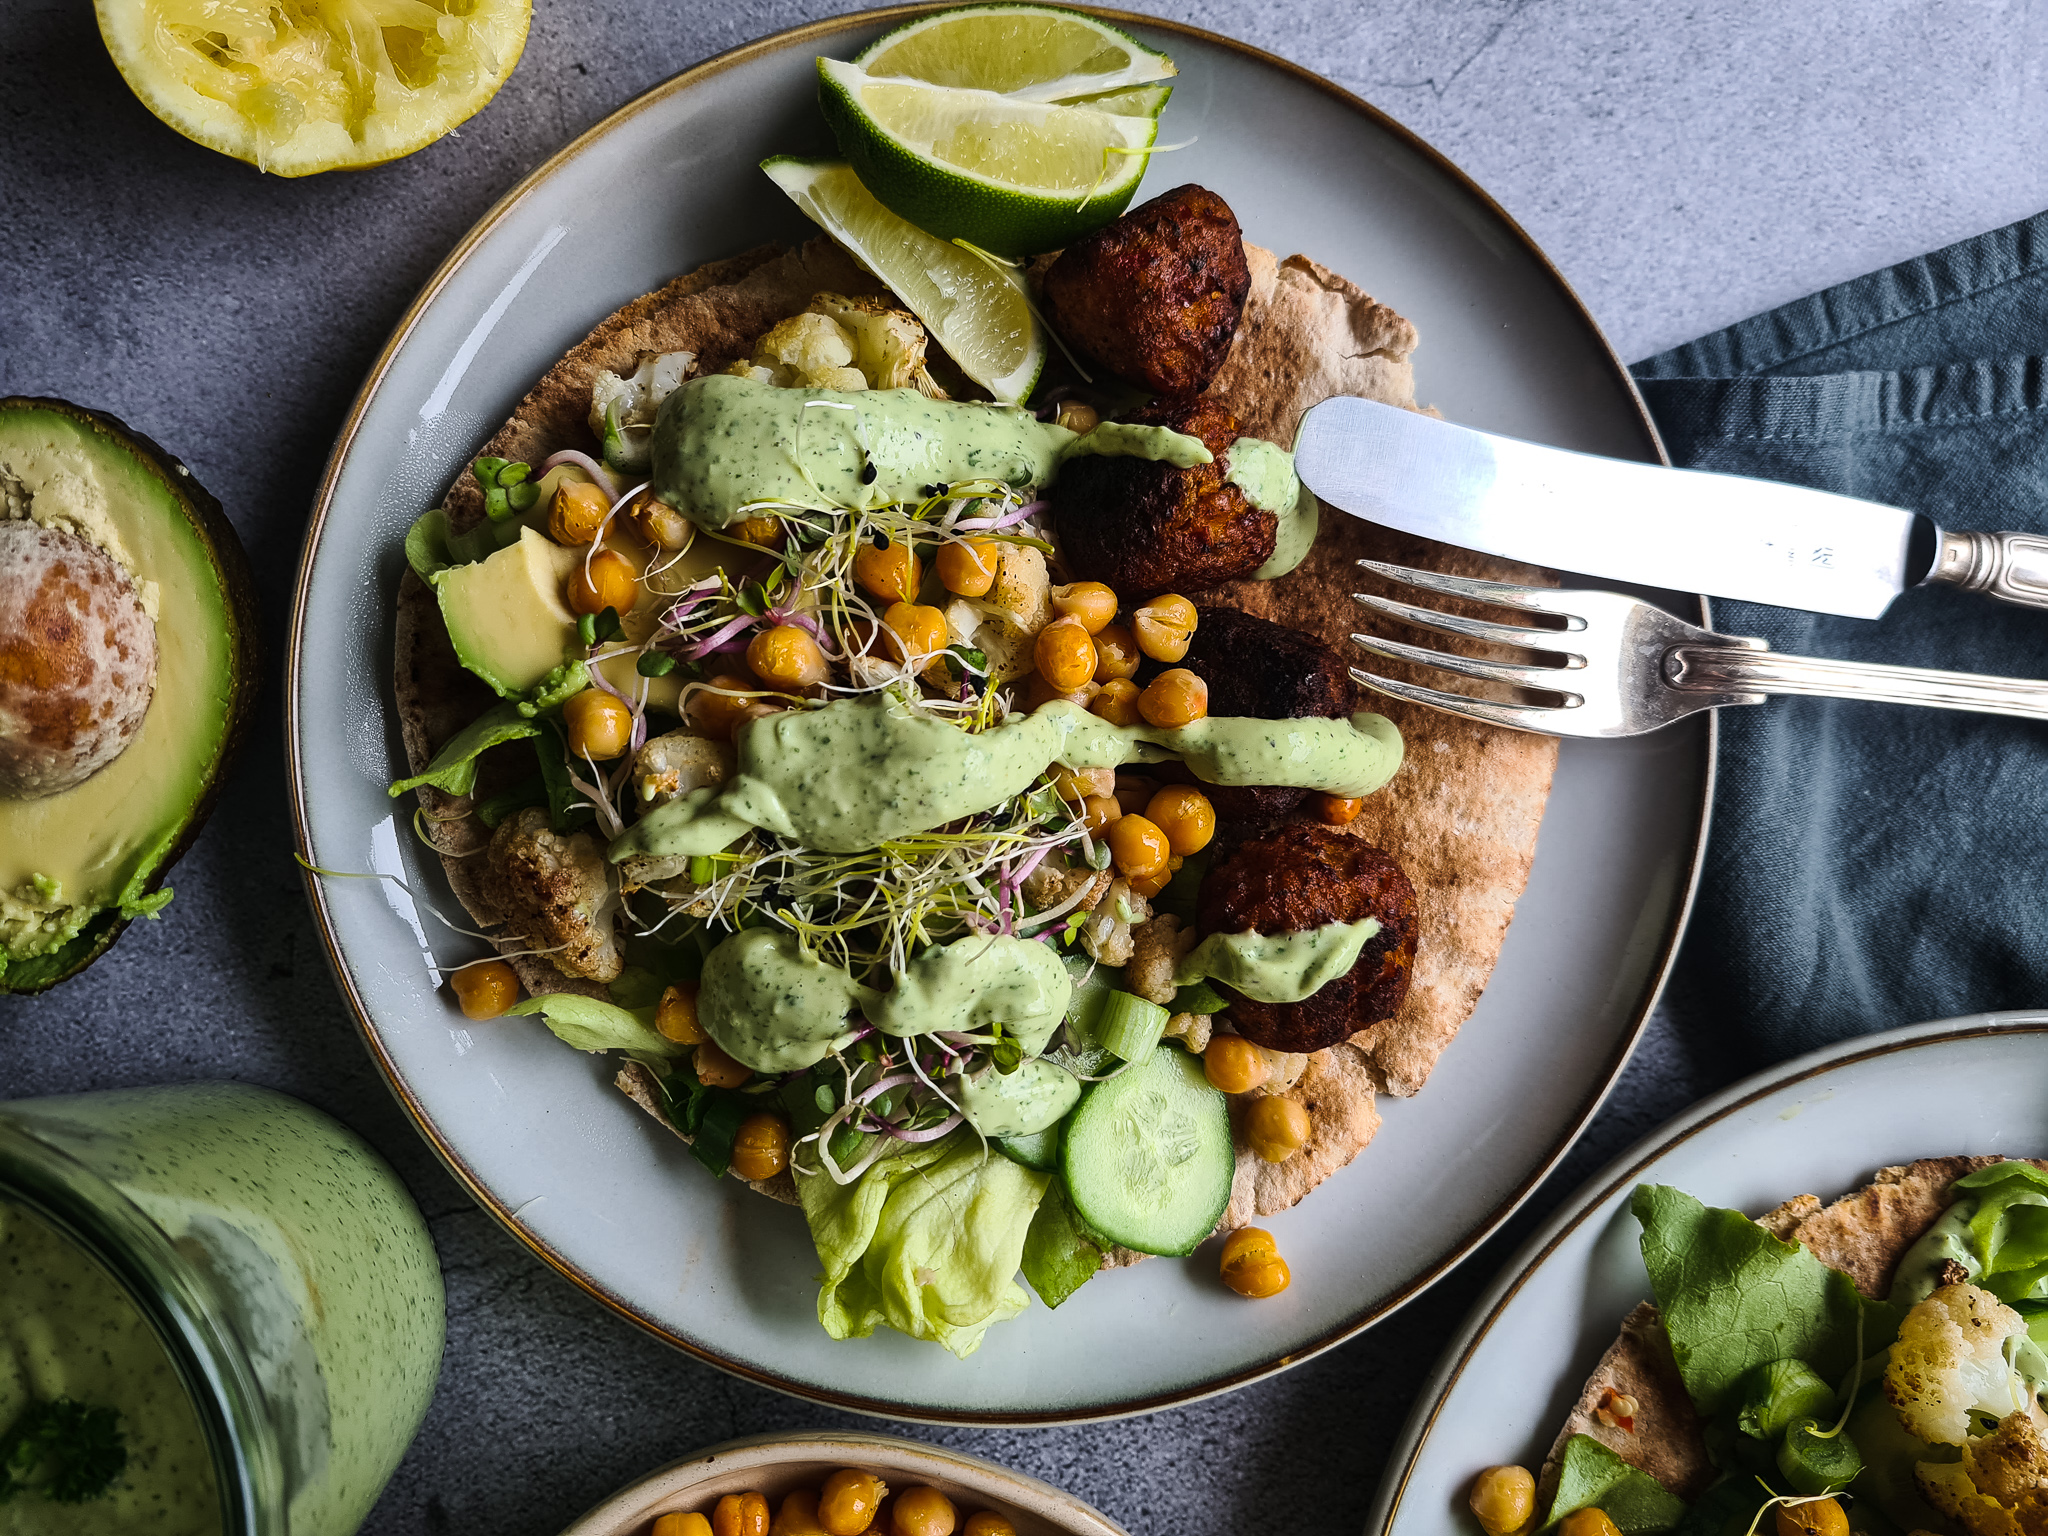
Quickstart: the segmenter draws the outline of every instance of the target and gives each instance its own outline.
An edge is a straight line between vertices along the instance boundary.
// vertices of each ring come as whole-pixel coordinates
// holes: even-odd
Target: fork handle
[[[2028,533],[1941,532],[1932,568],[1924,579],[1927,584],[1950,585],[2023,606],[2048,607],[2048,538]]]
[[[1679,644],[1665,652],[1662,675],[1669,685],[1679,690],[1758,695],[1794,695],[1856,699],[2048,720],[2048,682],[1781,654],[1758,648],[1762,641],[1732,639],[1728,647]]]

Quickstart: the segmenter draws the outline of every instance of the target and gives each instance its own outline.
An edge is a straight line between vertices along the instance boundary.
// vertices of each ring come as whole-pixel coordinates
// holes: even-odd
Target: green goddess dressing
[[[1176,986],[1188,986],[1204,980],[1221,981],[1254,1000],[1276,1004],[1298,1002],[1312,995],[1330,981],[1347,973],[1356,964],[1365,944],[1381,930],[1377,919],[1367,918],[1354,922],[1325,924],[1311,929],[1273,935],[1256,933],[1214,934],[1203,940],[1178,963],[1174,978]]]

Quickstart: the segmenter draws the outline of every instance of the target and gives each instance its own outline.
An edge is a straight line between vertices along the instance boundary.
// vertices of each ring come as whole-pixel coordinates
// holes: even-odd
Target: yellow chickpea
[[[590,688],[570,697],[561,707],[569,752],[576,757],[599,761],[615,759],[627,750],[631,740],[632,716],[628,706],[602,689]]]
[[[670,1041],[685,1045],[700,1045],[708,1039],[700,1024],[698,1014],[698,984],[691,982],[672,984],[666,987],[657,1005],[655,1021],[657,1032]]]
[[[1079,434],[1085,434],[1099,424],[1100,416],[1094,408],[1078,400],[1062,401],[1056,411],[1055,420],[1057,424]]]
[[[1849,1526],[1844,1512],[1836,1499],[1830,1497],[1813,1499],[1778,1506],[1773,1520],[1779,1536],[1848,1536]],[[1607,1536],[1603,1533],[1580,1533],[1580,1536]],[[1610,1519],[1607,1527],[1614,1529]]]
[[[1292,1099],[1275,1095],[1256,1099],[1245,1113],[1244,1128],[1246,1138],[1255,1154],[1269,1163],[1285,1162],[1307,1143],[1312,1129],[1307,1111],[1300,1103]]]
[[[960,596],[972,598],[984,597],[992,588],[997,574],[999,543],[993,540],[972,538],[942,543],[935,554],[935,569],[940,581],[948,591]]]
[[[757,690],[758,684],[754,679],[731,673],[721,673],[712,677],[707,688],[693,692],[685,708],[690,727],[711,739],[729,740],[736,724],[746,716],[753,699],[740,696]]]
[[[1072,690],[1063,690],[1055,687],[1041,674],[1034,672],[1024,682],[1024,706],[1027,712],[1055,699],[1068,701],[1082,708],[1088,708],[1097,691],[1097,686],[1091,680]]]
[[[1527,1469],[1512,1464],[1483,1469],[1475,1479],[1467,1502],[1488,1536],[1510,1536],[1528,1523],[1534,1512],[1536,1481]]]
[[[632,563],[617,551],[603,548],[593,553],[573,571],[566,584],[565,599],[570,609],[579,614],[598,614],[611,607],[622,615],[634,608],[639,592],[638,578]]]
[[[856,551],[853,562],[854,580],[873,596],[886,602],[909,603],[914,601],[922,581],[922,564],[908,545],[891,542],[879,548],[871,541],[863,541]]]
[[[557,489],[551,501],[548,520],[548,533],[555,542],[569,546],[590,544],[597,538],[610,512],[610,501],[600,487],[588,481],[564,481]]]
[[[791,691],[812,686],[826,678],[828,667],[817,641],[804,629],[796,625],[778,624],[757,633],[749,643],[745,653],[747,665],[763,683],[780,690]]]
[[[780,520],[771,515],[745,519],[725,529],[729,536],[742,542],[764,548],[778,548],[783,541],[783,526]]]
[[[641,538],[665,553],[674,553],[687,547],[694,539],[695,527],[673,507],[655,497],[650,489],[640,493],[629,503],[626,514],[628,523]]]
[[[1053,688],[1063,693],[1077,690],[1092,680],[1096,664],[1096,652],[1092,638],[1080,620],[1070,617],[1061,617],[1046,625],[1036,637],[1034,651],[1038,674]]]
[[[758,1492],[750,1490],[742,1493],[725,1495],[715,1505],[710,1524],[713,1536],[767,1536],[770,1520],[766,1498]]]
[[[698,1512],[670,1512],[657,1517],[649,1536],[714,1536],[711,1522]]]
[[[969,1517],[962,1530],[962,1536],[1017,1536],[1014,1525],[1004,1517],[992,1511],[979,1511]]]
[[[1081,803],[1081,818],[1092,836],[1099,838],[1103,836],[1106,829],[1122,817],[1122,810],[1113,797],[1101,796],[1088,796]]]
[[[890,1511],[890,1530],[893,1536],[953,1536],[957,1522],[957,1513],[951,1501],[937,1488],[920,1484],[904,1490],[898,1494]]]
[[[1228,1094],[1242,1094],[1256,1089],[1267,1080],[1269,1069],[1266,1058],[1252,1042],[1236,1034],[1218,1033],[1212,1036],[1203,1055],[1204,1074],[1211,1085]]]
[[[1177,594],[1168,594],[1149,600],[1134,612],[1131,626],[1140,649],[1146,657],[1162,662],[1178,662],[1185,655],[1198,622],[1196,608],[1188,599]]]
[[[1563,1519],[1558,1528],[1560,1536],[1621,1536],[1618,1527],[1604,1511],[1595,1507],[1588,1507],[1574,1512]],[[1837,1536],[1847,1536],[1847,1523],[1843,1519]],[[1788,1536],[1784,1523],[1779,1521],[1780,1536]],[[1801,1528],[1795,1524],[1792,1529],[1796,1534]]]
[[[1142,814],[1160,787],[1156,780],[1143,777],[1119,777],[1116,790],[1116,797],[1126,814]]]
[[[1100,582],[1082,581],[1050,588],[1049,597],[1053,609],[1060,615],[1077,619],[1091,636],[1098,634],[1112,622],[1119,607],[1119,600],[1112,589]]]
[[[1147,723],[1159,728],[1172,728],[1187,725],[1206,717],[1208,710],[1208,688],[1206,682],[1194,672],[1181,668],[1173,668],[1161,673],[1141,693],[1137,702],[1140,713]]]
[[[1133,632],[1125,625],[1110,624],[1094,635],[1097,654],[1096,680],[1106,684],[1114,680],[1133,678],[1141,663],[1142,657]]]
[[[789,1165],[790,1129],[788,1121],[780,1114],[764,1111],[750,1116],[742,1122],[735,1135],[731,1161],[732,1170],[742,1179],[756,1181],[772,1178]]]
[[[1331,825],[1346,825],[1355,820],[1362,810],[1363,798],[1337,796],[1320,793],[1312,797],[1314,812],[1320,820]]]
[[[890,656],[899,662],[915,658],[931,657],[946,649],[949,642],[949,633],[943,612],[937,607],[897,601],[885,610],[881,619],[883,643]]]
[[[516,972],[504,960],[487,960],[465,966],[450,974],[449,982],[464,1015],[471,1020],[487,1020],[500,1016],[519,999],[521,989]]]
[[[1291,1282],[1291,1274],[1270,1233],[1258,1228],[1241,1228],[1226,1239],[1219,1265],[1221,1277],[1230,1289],[1247,1298],[1262,1299],[1283,1292]]]
[[[820,1495],[818,1511],[820,1522],[832,1536],[858,1536],[869,1529],[874,1520],[878,1507],[888,1491],[885,1483],[873,1474],[855,1469],[841,1469],[828,1476]]]
[[[1132,893],[1148,901],[1162,892],[1171,882],[1173,872],[1170,868],[1150,877],[1127,877],[1127,881]]]
[[[1149,802],[1144,814],[1165,833],[1173,854],[1183,857],[1193,854],[1208,846],[1215,833],[1216,818],[1212,803],[1202,791],[1186,785],[1169,785],[1160,789]]]
[[[811,1489],[797,1489],[786,1496],[771,1528],[773,1536],[830,1536],[817,1516],[819,1500],[818,1491]]]
[[[693,1063],[700,1082],[711,1087],[738,1088],[752,1076],[751,1070],[733,1058],[713,1041],[708,1039],[695,1048]]]
[[[1131,879],[1148,878],[1165,873],[1172,852],[1165,833],[1145,816],[1126,814],[1110,825],[1107,837],[1113,862],[1118,872]]]
[[[1142,719],[1137,706],[1140,691],[1136,684],[1126,679],[1114,679],[1101,685],[1099,690],[1089,701],[1088,708],[1095,714],[1112,724],[1120,726],[1136,725]]]

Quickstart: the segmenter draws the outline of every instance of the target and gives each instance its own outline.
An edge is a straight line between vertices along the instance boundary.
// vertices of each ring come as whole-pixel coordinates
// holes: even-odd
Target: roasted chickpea
[[[1107,838],[1116,870],[1128,878],[1147,878],[1166,873],[1171,850],[1167,837],[1160,828],[1144,816],[1126,814],[1110,825]]]
[[[587,481],[565,481],[558,486],[551,500],[548,521],[549,536],[556,542],[565,545],[588,545],[597,538],[610,512],[610,500],[599,486]]]
[[[936,1487],[921,1485],[903,1490],[897,1495],[890,1512],[890,1530],[893,1536],[953,1536],[957,1522],[956,1510],[951,1501]]]
[[[735,725],[745,717],[754,699],[743,696],[757,691],[759,685],[754,679],[731,673],[720,673],[708,680],[708,687],[693,692],[684,708],[691,728],[711,739],[730,740]]]
[[[767,1536],[770,1520],[766,1498],[758,1492],[750,1490],[742,1493],[724,1495],[715,1505],[710,1524],[713,1536]]]
[[[1220,1258],[1219,1269],[1225,1284],[1240,1295],[1254,1299],[1263,1299],[1283,1292],[1291,1282],[1291,1274],[1270,1233],[1258,1228],[1243,1228],[1232,1233],[1226,1241]]]
[[[1143,777],[1120,777],[1117,782],[1116,797],[1126,814],[1142,814],[1160,787],[1156,780]]]
[[[728,527],[725,531],[729,536],[742,542],[764,548],[778,548],[783,541],[783,526],[780,520],[771,515],[745,519]]]
[[[780,690],[792,691],[812,686],[825,678],[829,669],[818,643],[807,631],[796,625],[778,624],[758,632],[749,643],[745,654],[748,666],[763,683]]]
[[[1202,791],[1186,785],[1169,785],[1160,789],[1149,802],[1144,814],[1164,832],[1175,855],[1186,857],[1208,846],[1215,833],[1216,818],[1212,803]]]
[[[949,642],[949,632],[943,612],[936,607],[896,601],[885,610],[881,618],[883,644],[891,657],[899,662],[920,657],[931,657],[946,649]]]
[[[1055,415],[1055,423],[1078,434],[1084,434],[1092,430],[1101,420],[1096,409],[1077,399],[1060,402]]]
[[[1359,815],[1363,805],[1362,798],[1318,794],[1313,797],[1312,803],[1315,813],[1320,820],[1329,825],[1347,825]]]
[[[1197,612],[1192,602],[1176,593],[1152,598],[1133,613],[1131,626],[1139,647],[1145,656],[1160,662],[1177,662],[1184,657],[1197,624]]]
[[[1142,718],[1138,709],[1139,687],[1127,679],[1118,678],[1102,684],[1099,690],[1089,702],[1089,710],[1114,725],[1125,726],[1138,724]]]
[[[1162,892],[1172,880],[1173,872],[1170,868],[1150,877],[1126,877],[1128,885],[1134,894],[1148,901]]]
[[[1778,1536],[1848,1536],[1849,1528],[1845,1513],[1837,1500],[1831,1497],[1822,1497],[1779,1506],[1774,1517]]]
[[[725,1052],[715,1041],[707,1039],[695,1048],[693,1064],[701,1084],[714,1087],[736,1088],[744,1084],[752,1075],[751,1070]]]
[[[1098,634],[1112,622],[1119,607],[1119,602],[1113,590],[1101,582],[1082,581],[1050,588],[1049,598],[1055,613],[1077,619],[1091,636]]]
[[[1206,717],[1208,709],[1208,687],[1206,681],[1189,669],[1173,668],[1159,674],[1140,694],[1138,704],[1140,715],[1152,726],[1163,728],[1184,726]]]
[[[713,1528],[710,1521],[698,1512],[671,1512],[659,1516],[654,1523],[649,1536],[713,1536]]]
[[[1312,1129],[1307,1110],[1296,1100],[1276,1095],[1255,1099],[1245,1114],[1244,1131],[1252,1150],[1262,1159],[1271,1163],[1285,1162],[1308,1142]]]
[[[1474,1480],[1468,1503],[1488,1536],[1510,1536],[1528,1523],[1534,1513],[1535,1479],[1527,1469],[1515,1464],[1484,1468]]]
[[[667,985],[657,1004],[655,1021],[657,1032],[670,1041],[685,1045],[700,1045],[707,1040],[698,1018],[698,985],[692,981]]]
[[[456,970],[449,976],[449,984],[465,1017],[474,1020],[487,1020],[500,1016],[518,1001],[521,991],[516,971],[504,960],[489,960],[472,963]]]
[[[863,541],[856,550],[853,562],[853,574],[856,582],[873,596],[889,603],[909,603],[914,601],[922,581],[922,564],[908,545],[891,542],[879,549],[870,541]]]
[[[1092,680],[1096,662],[1096,652],[1091,635],[1079,620],[1071,617],[1061,617],[1046,625],[1035,639],[1034,654],[1038,673],[1051,686],[1062,693],[1077,690]]]
[[[819,1496],[817,1491],[812,1489],[796,1489],[786,1496],[772,1527],[773,1536],[830,1536],[817,1517]]]
[[[1226,1094],[1242,1094],[1256,1089],[1268,1079],[1269,1070],[1266,1058],[1252,1042],[1237,1034],[1218,1033],[1212,1035],[1203,1056],[1204,1073],[1210,1084]]]
[[[969,1517],[962,1531],[962,1536],[1017,1536],[1015,1528],[1006,1518],[992,1511],[979,1511]]]
[[[885,1483],[873,1474],[855,1469],[840,1469],[827,1478],[820,1495],[818,1511],[820,1521],[833,1536],[858,1536],[869,1529],[881,1501],[888,1491]]]
[[[689,546],[694,540],[696,527],[671,506],[655,497],[651,490],[643,490],[629,503],[626,514],[629,524],[642,539],[666,553],[675,553]]]
[[[1034,672],[1024,681],[1024,708],[1028,711],[1037,709],[1045,703],[1055,699],[1065,700],[1086,709],[1097,692],[1097,686],[1091,680],[1072,690],[1063,690],[1055,687],[1041,674]]]
[[[1618,1527],[1604,1511],[1596,1507],[1587,1507],[1579,1510],[1564,1518],[1559,1527],[1559,1536],[1621,1536]],[[1845,1518],[1835,1536],[1846,1536],[1847,1527]],[[1779,1536],[1788,1536],[1781,1524]]]
[[[748,1116],[736,1131],[731,1160],[731,1168],[742,1180],[757,1181],[768,1179],[783,1171],[788,1165],[790,1142],[789,1122],[780,1114],[764,1111]]]
[[[1141,665],[1142,655],[1132,632],[1127,626],[1110,624],[1094,635],[1097,652],[1096,680],[1103,683],[1133,677]]]
[[[639,593],[638,577],[631,561],[615,550],[601,549],[594,552],[577,567],[566,582],[565,599],[570,609],[579,614],[598,614],[608,607],[623,615],[634,607]]]
[[[1000,545],[994,540],[969,538],[940,544],[935,556],[935,569],[940,581],[948,591],[963,597],[976,598],[985,596],[992,588],[996,577]]]
[[[628,749],[632,732],[632,712],[622,701],[602,689],[590,688],[569,697],[562,706],[562,716],[569,751],[574,757],[600,761],[615,759]]]
[[[1113,797],[1105,796],[1089,796],[1081,803],[1081,818],[1092,836],[1100,839],[1107,828],[1121,818],[1122,810]]]

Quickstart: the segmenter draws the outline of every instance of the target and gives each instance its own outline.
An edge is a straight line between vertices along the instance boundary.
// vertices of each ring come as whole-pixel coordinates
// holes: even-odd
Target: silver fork
[[[1764,640],[1705,631],[1622,593],[1537,587],[1444,575],[1367,559],[1356,564],[1396,584],[1551,619],[1551,627],[1477,620],[1374,594],[1354,593],[1355,600],[1377,613],[1441,633],[1538,652],[1544,659],[1531,663],[1498,662],[1359,633],[1350,638],[1373,655],[1554,696],[1557,702],[1539,705],[1509,703],[1412,684],[1354,668],[1350,675],[1368,688],[1408,701],[1530,732],[1571,737],[1611,737],[1644,734],[1704,709],[1762,702],[1771,694],[1850,698],[2048,720],[2048,682],[1775,654]]]

